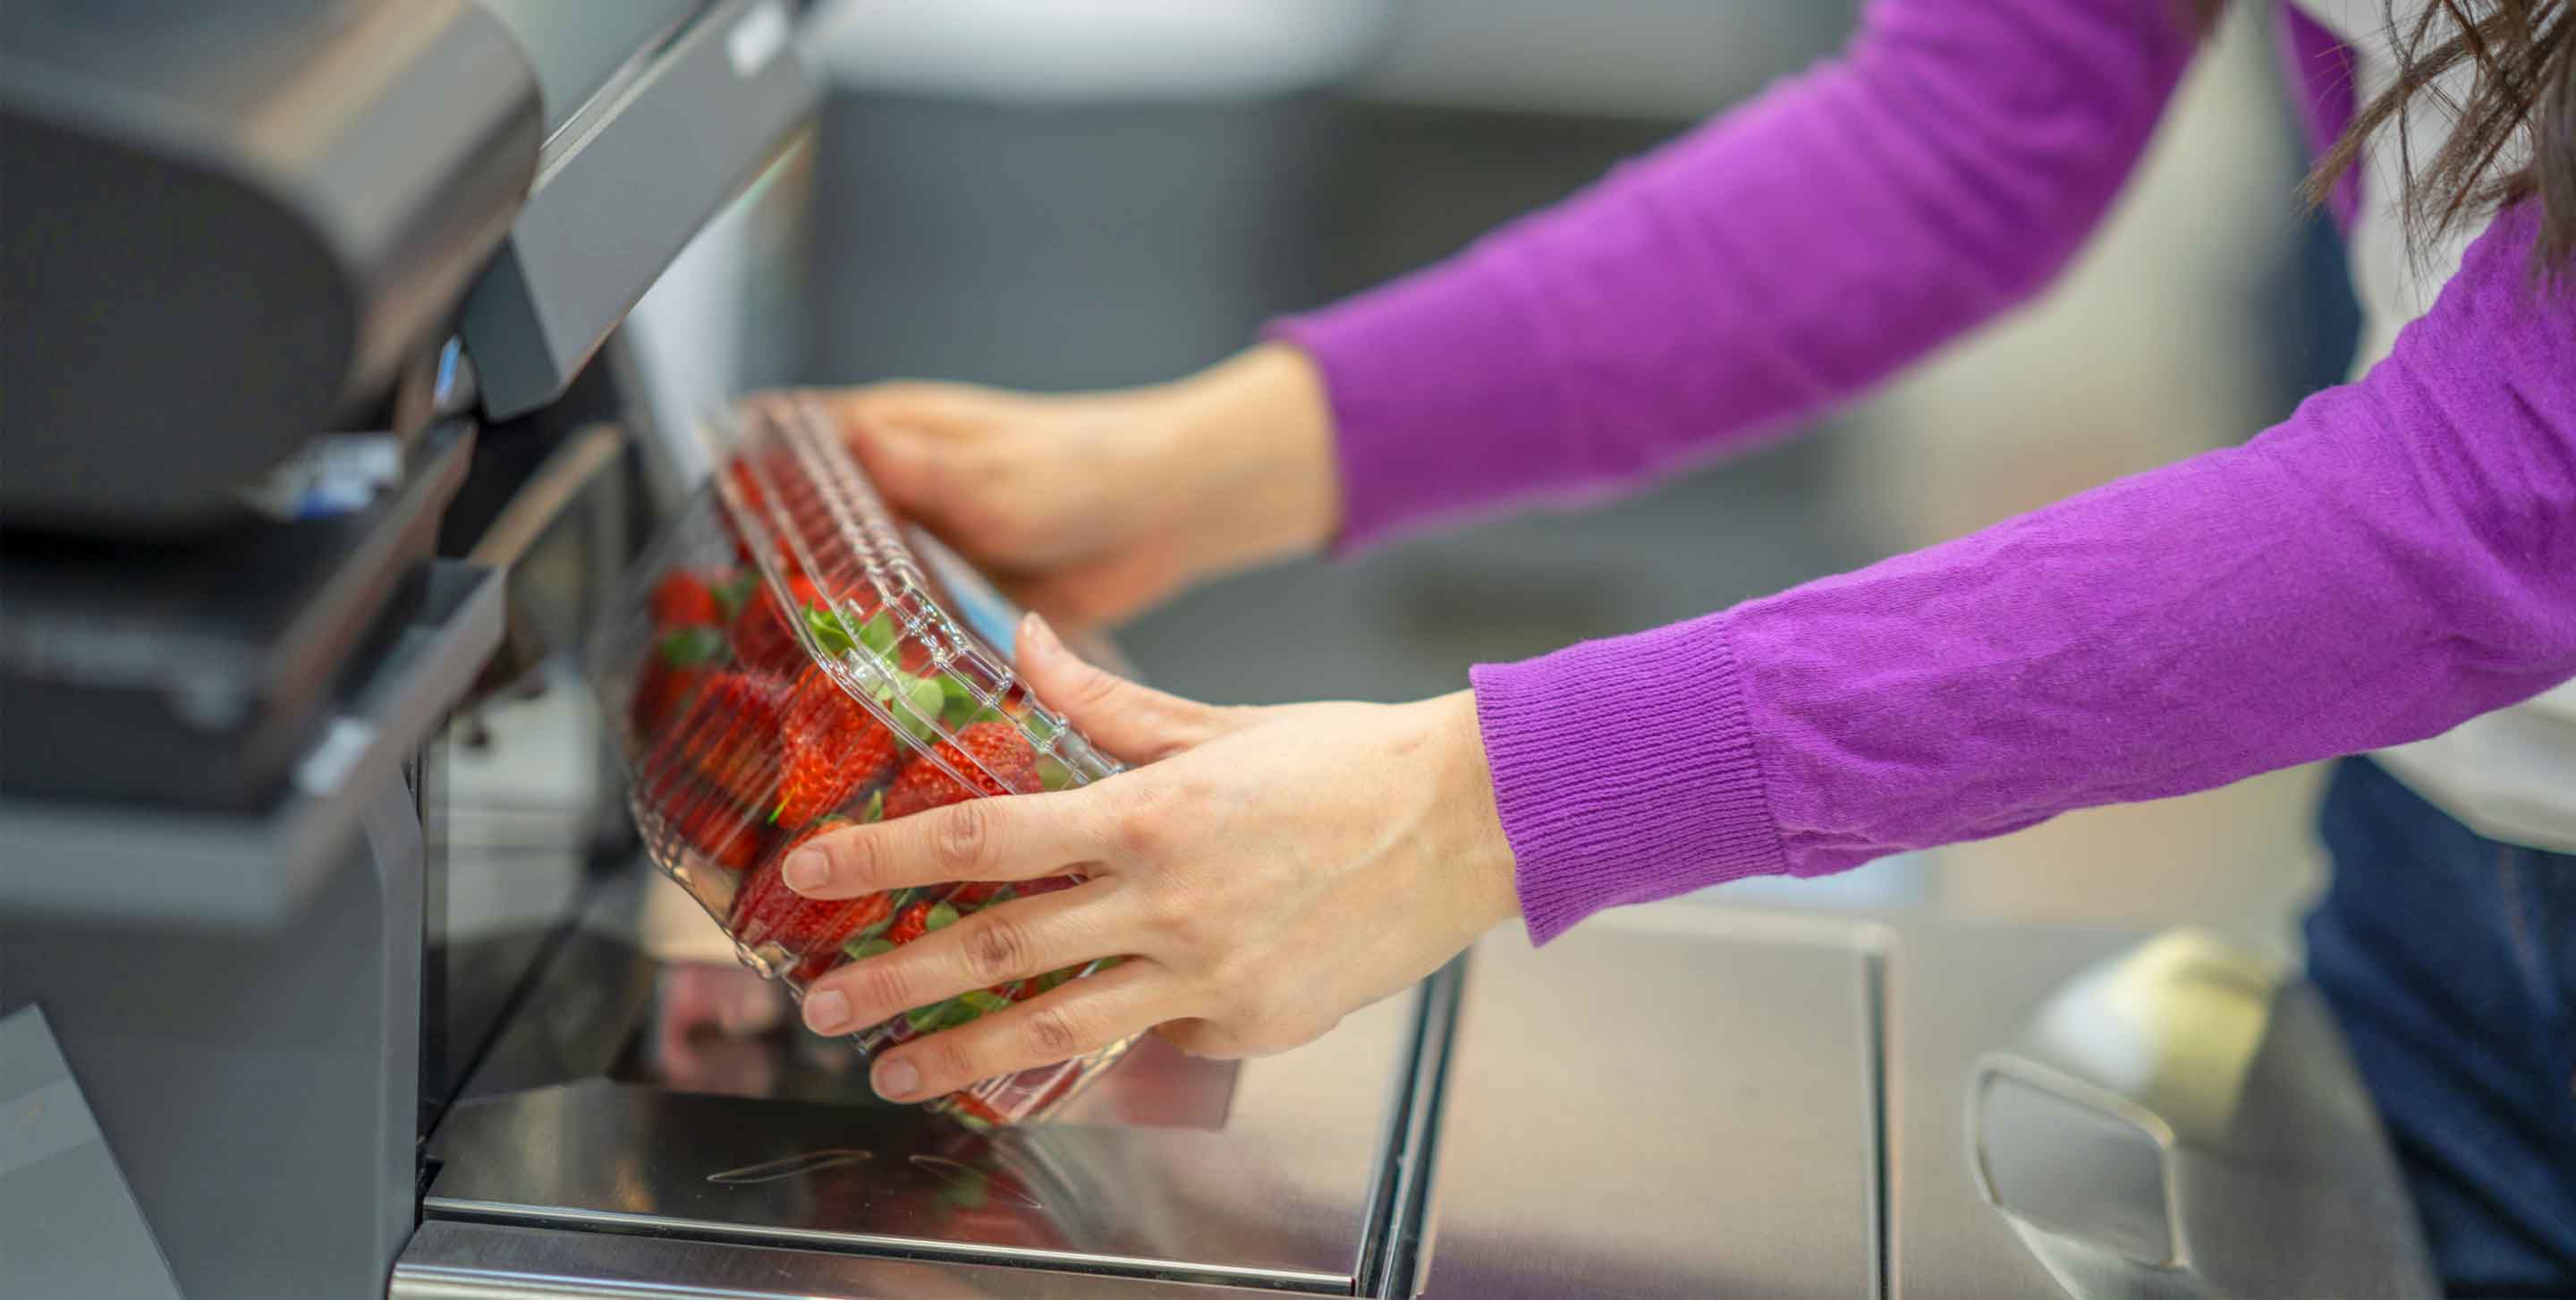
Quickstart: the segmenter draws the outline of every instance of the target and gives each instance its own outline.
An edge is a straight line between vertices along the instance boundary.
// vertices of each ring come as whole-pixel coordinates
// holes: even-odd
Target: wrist
[[[1173,388],[1177,463],[1188,467],[1191,489],[1183,503],[1207,571],[1222,572],[1317,553],[1331,540],[1339,526],[1341,497],[1329,404],[1321,371],[1302,350],[1283,343],[1262,343],[1178,383]]]
[[[1437,761],[1431,765],[1435,776],[1431,797],[1449,834],[1433,837],[1442,856],[1457,869],[1462,906],[1472,936],[1521,914],[1514,853],[1501,821],[1496,792],[1473,691],[1463,690],[1422,702],[1418,707],[1427,713]]]

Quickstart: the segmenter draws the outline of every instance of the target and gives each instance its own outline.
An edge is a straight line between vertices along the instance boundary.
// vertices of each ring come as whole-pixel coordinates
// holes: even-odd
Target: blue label
[[[924,573],[941,590],[948,613],[1007,660],[1016,660],[1015,639],[1022,611],[962,558],[918,527],[906,527],[907,538]]]

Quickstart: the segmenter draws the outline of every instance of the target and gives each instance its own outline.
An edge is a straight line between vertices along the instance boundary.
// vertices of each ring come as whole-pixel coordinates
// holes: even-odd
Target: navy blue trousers
[[[2451,1295],[2466,1297],[2576,1296],[2576,858],[2483,840],[2364,758],[2341,763],[2322,809],[2322,835],[2334,863],[2330,888],[2305,923],[2309,974],[2332,1006],[2394,1141],[2439,1272]]]

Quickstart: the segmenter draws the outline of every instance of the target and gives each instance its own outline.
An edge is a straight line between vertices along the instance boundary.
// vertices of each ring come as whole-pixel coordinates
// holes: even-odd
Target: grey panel
[[[613,96],[599,97],[549,142],[532,192],[498,258],[467,300],[462,332],[477,365],[487,412],[499,419],[525,413],[559,396],[615,326],[709,217],[751,180],[812,110],[816,92],[784,42],[791,23],[782,0],[722,0],[678,33]]]
[[[1490,936],[1474,951],[1445,1094],[1428,1294],[1435,1297],[1855,1297],[1878,1291],[1873,927],[1686,908],[1603,918],[1535,952],[1518,933]]]
[[[659,52],[662,44],[694,14],[708,7],[712,0],[625,0],[613,5],[570,5],[558,0],[474,0],[504,22],[526,51],[537,77],[544,110],[545,133],[550,141],[599,96],[613,94],[624,79]]]
[[[181,1300],[176,1284],[38,1007],[28,1007],[0,1019],[0,1259],[7,1267],[0,1279],[0,1299],[17,1300],[77,1296],[103,1300]]]
[[[400,481],[357,512],[249,529],[185,546],[107,545],[13,536],[0,557],[0,589],[7,592],[8,618],[0,624],[0,711],[15,725],[0,733],[0,789],[20,799],[66,798],[155,809],[244,811],[274,807],[293,765],[317,740],[363,642],[389,610],[420,594],[408,579],[434,554],[442,517],[467,479],[477,433],[470,421],[435,424],[412,441]]]
[[[400,783],[404,764],[459,698],[501,638],[503,577],[491,568],[452,562],[434,562],[416,621],[398,629],[348,695],[323,737],[299,763],[295,787],[270,811],[237,815],[164,812],[114,805],[1,799],[0,920],[66,919],[256,929],[284,924],[336,872],[368,802],[388,783]]]
[[[217,7],[23,0],[0,6],[0,188],[10,206],[0,230],[0,279],[9,285],[11,311],[0,313],[0,388],[8,392],[0,505],[13,524],[140,532],[202,527],[237,516],[233,493],[347,409],[387,389],[405,356],[433,339],[502,234],[537,165],[539,118],[534,78],[500,23],[462,0],[254,0]]]
[[[247,939],[215,932],[142,930],[0,912],[0,1013],[41,1005],[184,1292],[192,1300],[266,1300],[375,1295],[413,1224],[423,847],[410,793],[397,777],[360,794],[365,834],[332,861],[316,896],[286,932]]]

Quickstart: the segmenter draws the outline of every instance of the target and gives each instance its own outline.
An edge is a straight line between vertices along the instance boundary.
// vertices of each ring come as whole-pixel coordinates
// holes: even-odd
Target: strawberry
[[[682,818],[674,824],[675,833],[693,849],[722,869],[738,874],[749,870],[760,858],[770,839],[766,829],[745,818],[739,811],[713,798],[699,798],[687,804]]]
[[[928,930],[928,917],[933,904],[926,900],[911,903],[898,915],[884,937],[892,943],[899,945],[911,942],[923,936]]]
[[[715,590],[706,577],[694,571],[682,569],[669,572],[656,584],[649,598],[649,608],[654,624],[664,629],[702,626],[721,627],[727,622],[724,610]]]
[[[804,609],[819,602],[820,597],[812,582],[800,575],[789,579],[794,608],[782,607],[773,591],[765,583],[755,597],[747,601],[732,625],[735,658],[751,669],[779,676],[793,675],[810,662],[791,620],[802,620]]]
[[[688,708],[663,729],[647,767],[683,767],[736,805],[747,808],[764,806],[771,791],[771,770],[780,725],[779,692],[775,686],[740,672],[716,673],[698,687]]]
[[[765,498],[758,477],[747,462],[738,459],[728,466],[728,473],[742,507],[756,515],[765,509]]]
[[[810,666],[800,676],[782,728],[783,768],[772,820],[787,827],[801,826],[842,804],[859,791],[892,773],[902,754],[894,733],[856,702],[822,669]]]
[[[647,776],[644,801],[685,846],[721,868],[738,873],[749,869],[767,848],[771,835],[757,820],[716,793],[692,780],[683,768],[671,767]]]
[[[976,796],[1035,792],[1041,788],[1034,750],[1014,726],[1001,722],[986,722],[967,727],[952,740],[942,741],[931,752],[974,784],[971,789],[927,757],[915,760],[896,777],[886,793],[884,816],[891,818],[954,804]]]
[[[1008,1127],[1012,1121],[997,1111],[988,1103],[969,1092],[958,1091],[942,1099],[940,1105],[971,1127]]]
[[[990,902],[1003,892],[1012,888],[1012,882],[965,882],[957,885],[950,893],[948,901],[962,908],[979,906]]]
[[[692,693],[712,678],[726,656],[724,636],[710,627],[689,627],[670,632],[661,638],[643,665],[632,704],[631,717],[639,733],[656,732],[688,700]]]
[[[892,896],[882,891],[851,899],[828,900],[807,898],[786,885],[779,870],[788,853],[820,835],[853,824],[843,819],[831,818],[819,822],[789,842],[748,877],[731,910],[727,928],[739,942],[751,947],[774,944],[797,961],[792,973],[798,980],[811,980],[835,966],[841,960],[843,944],[881,921],[892,911]]]
[[[714,675],[712,670],[698,667],[674,668],[656,659],[646,665],[634,696],[631,717],[637,732],[649,735],[656,731],[700,687]]]

